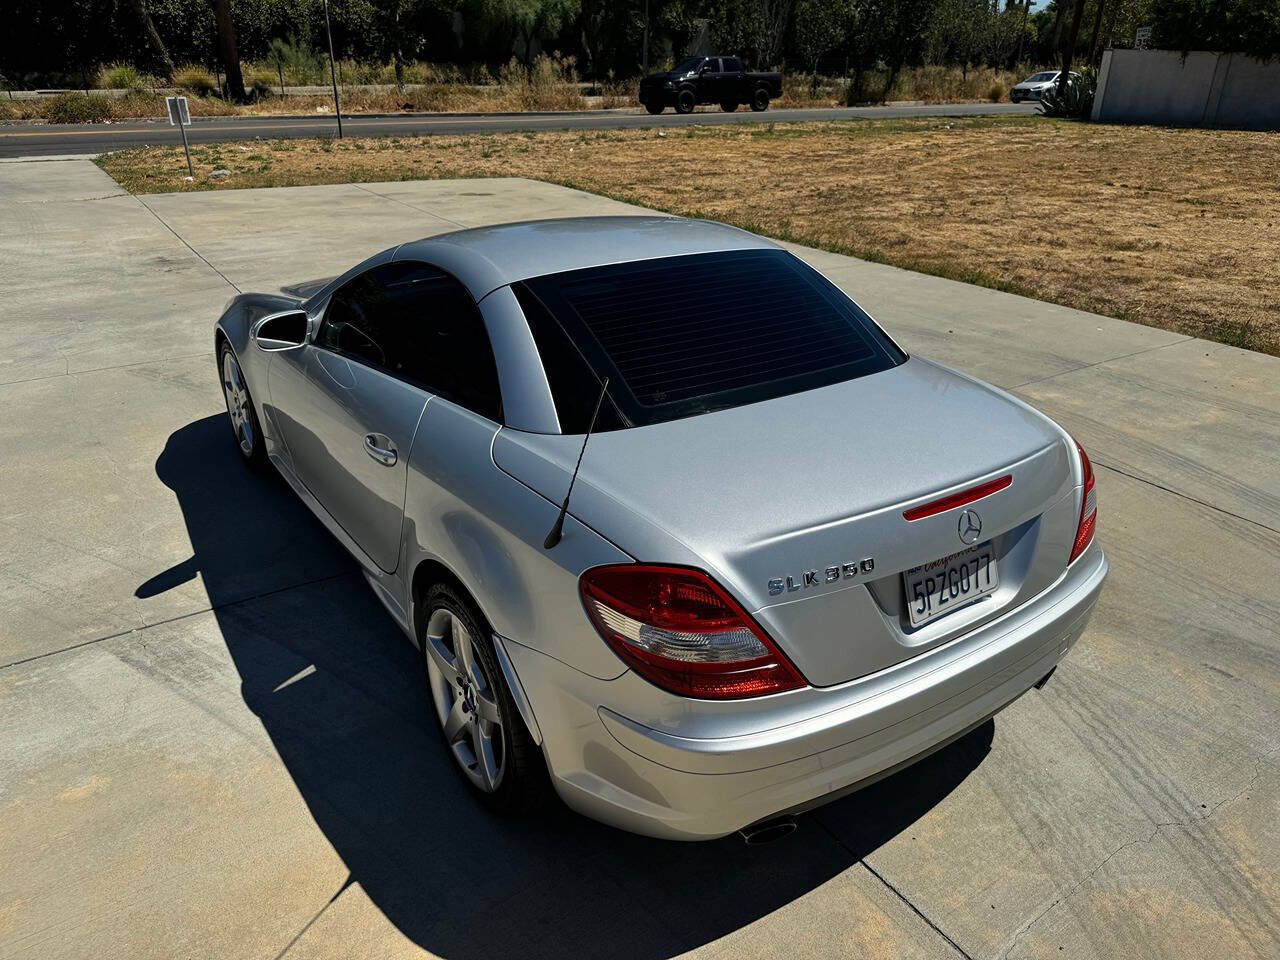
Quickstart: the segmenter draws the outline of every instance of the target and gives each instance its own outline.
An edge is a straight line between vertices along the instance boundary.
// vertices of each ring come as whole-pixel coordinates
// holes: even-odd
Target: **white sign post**
[[[166,103],[168,111],[168,117],[170,124],[179,126],[181,133],[189,171],[190,179],[194,180],[194,175],[186,131],[186,126],[191,123],[187,98],[183,96],[166,97]]]

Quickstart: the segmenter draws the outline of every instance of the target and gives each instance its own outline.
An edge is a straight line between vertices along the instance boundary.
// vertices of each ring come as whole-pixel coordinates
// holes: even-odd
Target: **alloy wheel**
[[[429,619],[424,644],[429,683],[437,715],[450,750],[463,772],[475,787],[485,793],[493,793],[501,784],[505,768],[504,743],[502,734],[503,718],[496,691],[475,648],[475,640],[459,617],[442,606],[433,611]]]
[[[248,390],[235,357],[229,349],[224,352],[222,364],[222,378],[227,409],[236,439],[243,454],[248,457],[253,454],[255,439],[253,423],[250,413],[250,402]]]

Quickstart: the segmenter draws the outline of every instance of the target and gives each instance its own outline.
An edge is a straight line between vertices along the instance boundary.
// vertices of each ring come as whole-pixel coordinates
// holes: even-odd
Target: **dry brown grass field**
[[[670,212],[718,219],[773,236],[1275,354],[1280,346],[1280,134],[1097,125],[1032,118],[936,119],[816,124],[760,124],[654,130],[499,134],[465,137],[277,141],[192,147],[197,178],[188,184],[181,147],[117,153],[101,158],[103,168],[133,192],[455,177],[523,176],[561,183]],[[208,174],[220,166],[231,173],[215,184]]]

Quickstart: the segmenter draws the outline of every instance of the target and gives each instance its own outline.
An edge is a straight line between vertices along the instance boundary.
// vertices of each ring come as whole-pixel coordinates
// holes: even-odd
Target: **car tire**
[[[739,105],[737,101],[727,101],[720,104],[722,111],[729,113],[735,112]]]
[[[508,688],[495,651],[491,633],[475,605],[459,588],[447,582],[429,586],[423,599],[424,618],[420,632],[421,657],[429,705],[439,723],[444,744],[454,768],[474,796],[487,808],[506,815],[544,806],[553,792],[540,748],[533,741]]]
[[[662,102],[649,102],[644,104],[647,111],[650,115],[658,115],[664,112],[665,106]]]
[[[237,449],[246,463],[254,467],[261,467],[266,459],[263,437],[255,406],[237,358],[229,343],[223,340],[219,352],[218,368],[226,405]]]
[[[677,113],[684,114],[689,114],[694,111],[696,104],[696,98],[693,90],[689,89],[683,89],[678,92],[675,107]]]
[[[762,112],[768,109],[770,99],[768,91],[763,88],[757,88],[752,94],[750,104],[752,110],[756,112]]]

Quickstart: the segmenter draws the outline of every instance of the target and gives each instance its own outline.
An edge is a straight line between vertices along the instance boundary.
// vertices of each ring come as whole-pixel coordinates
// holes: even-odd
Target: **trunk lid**
[[[932,648],[1030,598],[1052,583],[1065,567],[1074,530],[1074,460],[1069,441],[1053,423],[1016,400],[927,361],[913,358],[893,369],[828,387],[661,424],[599,434],[591,437],[573,493],[569,511],[641,562],[685,563],[706,569],[738,598],[815,686],[832,685],[869,674]],[[909,626],[901,572],[963,549],[956,527],[961,506],[908,524],[903,510],[1007,474],[1010,486],[971,505],[982,514],[982,541],[992,540],[1001,585],[991,597],[919,627]],[[527,434],[503,429],[494,442],[496,464],[555,503],[562,501],[582,437]],[[855,563],[858,573],[828,582],[826,570]]]

